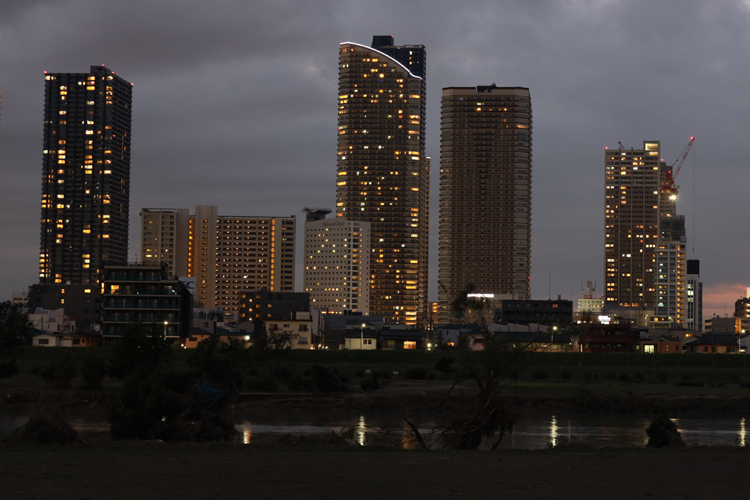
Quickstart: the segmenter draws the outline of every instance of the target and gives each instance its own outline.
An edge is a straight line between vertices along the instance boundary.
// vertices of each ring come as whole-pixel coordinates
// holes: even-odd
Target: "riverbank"
[[[487,452],[447,452],[395,451],[344,446],[287,447],[278,445],[258,446],[249,445],[135,442],[119,442],[100,445],[41,446],[0,444],[0,454],[3,458],[3,494],[8,498],[55,498],[61,500],[91,498],[130,499],[216,498],[231,499],[251,496],[304,499],[339,498],[379,499],[386,498],[468,499],[499,495],[521,500],[544,498],[573,499],[605,497],[611,500],[651,497],[664,498],[744,498],[746,488],[745,471],[748,452],[737,448],[702,448],[671,450],[563,450]]]
[[[695,413],[750,414],[750,396],[711,394],[710,389],[701,394],[677,394],[665,393],[656,385],[652,394],[637,394],[625,386],[590,385],[571,390],[559,383],[559,390],[552,386],[544,393],[513,395],[513,391],[507,391],[506,401],[518,411],[545,411],[592,412],[651,415],[666,413],[674,416]],[[294,408],[300,410],[346,409],[354,411],[381,411],[410,413],[428,411],[444,403],[450,388],[449,384],[437,385],[425,381],[392,381],[379,390],[370,392],[348,392],[332,394],[292,393],[241,393],[235,398],[233,407],[239,414],[251,409],[283,409]],[[107,409],[117,398],[117,390],[112,388],[101,391],[67,390],[55,390],[45,387],[17,385],[0,387],[0,410],[24,411],[34,415],[50,415],[63,410]],[[461,391],[454,391],[452,398],[461,398]],[[467,389],[465,395],[471,395],[471,389]]]

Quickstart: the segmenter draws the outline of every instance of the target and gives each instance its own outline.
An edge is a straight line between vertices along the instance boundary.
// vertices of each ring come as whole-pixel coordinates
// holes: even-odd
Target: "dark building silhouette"
[[[502,300],[500,309],[498,310],[499,316],[497,320],[502,323],[511,323],[525,325],[536,324],[565,326],[572,322],[573,310],[573,305],[572,301],[559,299],[555,300]]]
[[[310,312],[310,297],[308,293],[290,292],[275,292],[265,288],[255,291],[243,291],[239,293],[239,322],[273,319],[292,319],[297,312]]]
[[[172,341],[189,336],[192,318],[192,295],[185,285],[176,278],[169,276],[165,266],[105,266],[103,277],[102,312],[101,333],[105,343],[115,342],[129,326],[136,323],[152,328],[154,333],[159,334]]]
[[[439,322],[452,322],[451,303],[468,285],[473,285],[474,292],[483,294],[496,307],[501,299],[530,299],[531,267],[532,139],[532,109],[529,89],[521,87],[498,87],[493,84],[488,86],[444,88],[442,92],[441,113],[440,215],[439,220]]]
[[[45,90],[40,261],[40,285],[90,285],[94,288],[101,283],[103,265],[123,265],[127,263],[129,205],[132,84],[120,77],[104,66],[92,66],[90,73],[49,73],[45,75]]]

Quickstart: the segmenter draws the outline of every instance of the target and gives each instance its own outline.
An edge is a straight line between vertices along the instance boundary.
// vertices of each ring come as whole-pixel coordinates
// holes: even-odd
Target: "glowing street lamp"
[[[366,325],[367,324],[363,323],[361,325],[361,335],[360,350],[363,350],[363,336]]]

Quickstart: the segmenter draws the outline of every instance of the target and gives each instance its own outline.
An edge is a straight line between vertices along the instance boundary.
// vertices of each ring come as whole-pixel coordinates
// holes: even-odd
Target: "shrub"
[[[562,380],[570,380],[571,376],[570,373],[566,372],[560,372],[559,377]]]
[[[103,386],[103,380],[106,375],[107,369],[105,360],[100,356],[93,354],[89,354],[84,359],[82,365],[81,372],[83,379],[81,386],[82,389],[89,390],[101,390]]]
[[[198,381],[194,372],[179,372],[162,368],[145,376],[129,376],[124,382],[119,399],[110,412],[111,434],[114,439],[160,439],[166,441],[202,441],[231,440],[236,434],[230,412],[230,395],[206,382]]]
[[[279,380],[287,382],[294,374],[293,371],[289,369],[284,367],[281,367],[276,370],[275,375]]]
[[[278,392],[278,383],[276,378],[268,374],[264,373],[255,377],[251,377],[247,382],[246,387],[250,390],[258,392]]]
[[[316,390],[323,393],[330,393],[343,391],[345,388],[338,376],[332,369],[325,365],[318,364],[311,367],[313,383]]]
[[[150,372],[160,365],[169,364],[172,352],[169,343],[158,331],[140,324],[133,324],[127,326],[111,354],[109,361],[109,374],[114,377],[123,380],[132,373],[140,372],[141,374]]]
[[[538,380],[546,379],[546,373],[542,371],[538,370],[531,373],[531,378]]]
[[[216,335],[201,341],[197,346],[188,353],[188,364],[199,372],[201,376],[213,385],[222,389],[226,389],[236,392],[241,388],[243,377],[248,365],[247,352],[238,339],[232,339],[228,342],[222,342]]]
[[[419,367],[415,367],[408,371],[404,376],[408,379],[419,380],[424,380],[426,377],[426,372],[423,368]]]
[[[334,371],[338,376],[340,380],[343,384],[347,384],[351,383],[351,378],[349,374],[345,372],[339,372],[338,370],[334,369]]]
[[[437,363],[434,368],[439,371],[445,374],[449,374],[454,371],[453,366],[454,360],[449,357],[442,357]]]
[[[66,444],[80,442],[76,431],[68,424],[62,420],[56,417],[31,417],[27,423],[22,426],[17,428],[10,440],[17,442],[29,442],[41,444]]]
[[[70,388],[71,382],[77,373],[76,365],[70,356],[66,354],[63,358],[56,360],[50,362],[40,368],[34,370],[34,373],[38,375],[52,388],[58,390],[65,390]]]
[[[390,380],[392,375],[390,371],[382,370],[381,371],[377,371],[373,373],[373,377],[379,379],[381,379]]]
[[[380,384],[376,377],[368,376],[363,378],[359,386],[365,391],[374,391],[380,389]]]
[[[18,369],[15,359],[10,361],[0,361],[0,378],[6,378],[14,376],[18,373]]]
[[[309,391],[313,390],[313,384],[312,380],[308,378],[304,378],[300,375],[295,373],[289,379],[286,383],[290,390],[295,391]]]

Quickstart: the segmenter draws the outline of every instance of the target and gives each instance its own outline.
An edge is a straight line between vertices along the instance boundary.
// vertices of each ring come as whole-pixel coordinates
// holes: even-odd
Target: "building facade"
[[[605,267],[606,271],[605,308],[653,308],[653,315],[646,320],[649,328],[662,329],[684,328],[688,321],[687,271],[685,218],[676,212],[678,188],[674,183],[672,168],[660,160],[660,143],[656,141],[645,141],[641,150],[629,149],[605,150]]]
[[[439,224],[439,289],[440,323],[452,322],[450,305],[454,298],[469,285],[473,285],[474,292],[501,299],[528,299],[530,295],[531,239],[532,115],[529,89],[519,87],[498,87],[494,85],[488,86],[443,88],[441,109],[440,219]]]
[[[89,73],[49,73],[45,75],[45,90],[40,262],[40,285],[97,285],[101,283],[103,265],[124,265],[127,261],[129,203],[132,85],[103,66],[92,66]]]
[[[654,280],[656,291],[655,313],[651,326],[660,329],[678,328],[684,326],[687,320],[686,253],[684,237],[682,240],[668,241],[659,241],[655,255],[655,264],[656,274]]]
[[[605,306],[636,307],[653,306],[655,302],[655,257],[659,233],[660,211],[660,143],[656,141],[645,141],[642,149],[605,150]]]
[[[168,275],[165,268],[161,266],[105,266],[104,273],[102,299],[102,310],[101,335],[105,344],[115,341],[120,337],[128,326],[137,323],[152,328],[153,332],[173,341],[189,336],[192,319],[192,295],[180,281]]]
[[[288,292],[294,291],[296,217],[219,216],[217,206],[196,206],[194,215],[189,217],[187,238],[179,236],[185,227],[180,218],[186,209],[143,209],[142,214],[142,252],[142,262],[153,265],[168,264],[174,255],[175,271],[183,271],[176,264],[186,259],[187,263],[186,276],[195,277],[195,293],[196,305],[209,310],[220,309],[231,319],[237,316],[239,306],[240,292],[259,290],[266,287],[269,291]],[[163,239],[175,238],[175,245]]]
[[[304,291],[310,295],[311,306],[327,313],[338,314],[353,312],[368,315],[370,292],[369,280],[370,270],[370,223],[339,218],[305,221]]]
[[[190,215],[188,209],[159,208],[155,209],[146,208],[141,210],[141,264],[146,265],[166,265],[168,274],[172,276],[188,276],[190,249]]]
[[[274,292],[265,288],[254,291],[244,291],[240,293],[240,307],[239,318],[240,322],[250,322],[265,321],[271,319],[291,319],[298,313],[304,312],[309,315],[310,311],[310,295],[306,293],[292,292]]]
[[[703,284],[700,279],[700,261],[696,259],[688,259],[686,269],[686,306],[687,312],[685,329],[702,332],[704,323],[703,318],[702,298],[703,292]]]
[[[341,43],[339,51],[339,94],[337,156],[337,217],[371,223],[370,296],[370,313],[387,317],[392,321],[412,325],[421,325],[428,316],[429,184],[430,161],[425,154],[425,46],[394,46],[391,42],[376,36],[375,45],[388,52],[354,43]]]
[[[573,305],[572,301],[559,299],[555,300],[502,300],[499,311],[499,322],[506,324],[532,325],[530,324],[557,326],[561,328],[567,326],[572,322],[573,314]]]

